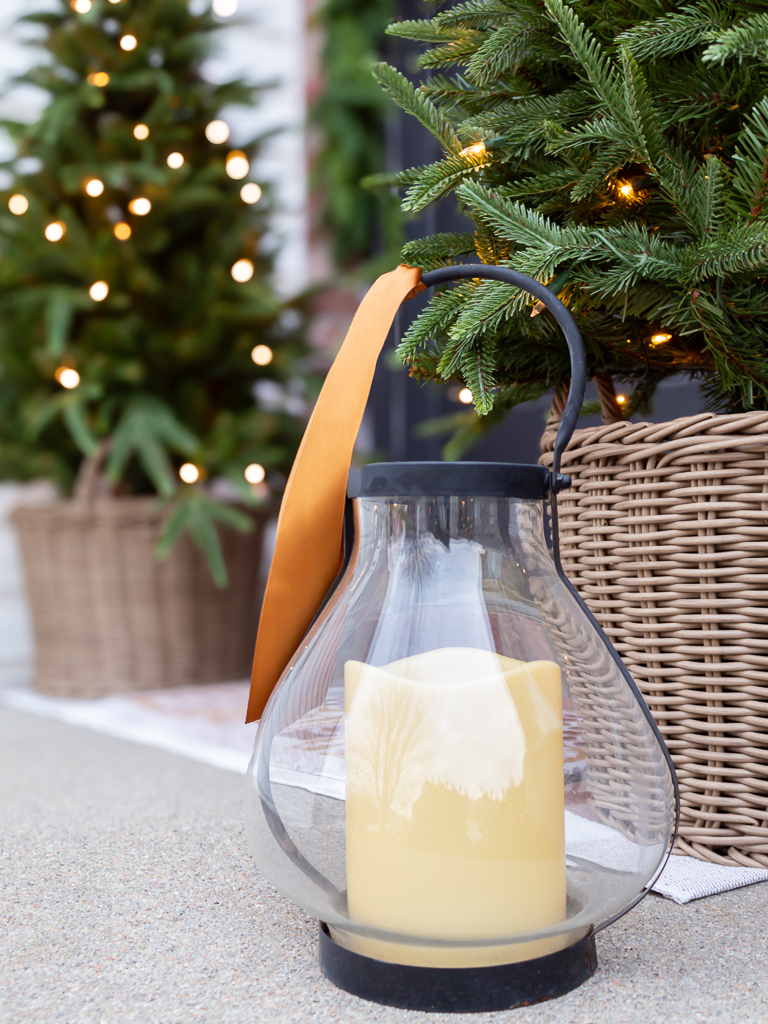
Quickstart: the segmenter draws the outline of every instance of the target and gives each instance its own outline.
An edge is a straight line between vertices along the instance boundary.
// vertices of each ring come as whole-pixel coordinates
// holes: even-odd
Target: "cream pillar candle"
[[[562,937],[482,947],[462,947],[460,943],[510,937],[563,922],[565,915],[564,805],[561,683],[560,667],[549,661],[525,663],[472,648],[442,648],[378,668],[351,661],[345,665],[346,727],[346,862],[349,915],[354,921],[425,939],[456,940],[455,948],[391,943],[334,930],[337,941],[354,950],[379,959],[430,966],[475,966],[529,959],[563,947]]]

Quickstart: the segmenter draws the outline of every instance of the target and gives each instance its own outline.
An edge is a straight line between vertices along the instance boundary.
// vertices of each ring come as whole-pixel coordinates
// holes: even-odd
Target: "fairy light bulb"
[[[216,119],[210,122],[205,129],[205,135],[208,141],[216,145],[225,143],[230,138],[230,129],[228,125],[225,121]]]
[[[668,333],[659,332],[651,336],[651,345],[655,347],[655,346],[663,344],[671,340],[672,339],[672,335]]]
[[[140,141],[146,140],[150,134],[150,130],[146,124],[140,123],[133,128],[133,134],[136,139]]]
[[[213,13],[220,17],[225,18],[232,16],[238,10],[238,0],[213,0],[212,5],[212,9]]]
[[[250,164],[244,152],[239,150],[233,150],[227,155],[226,162],[226,172],[228,176],[236,180],[244,178],[250,172]]]
[[[619,186],[618,190],[621,195],[626,198],[633,196],[633,187],[631,183],[625,183]]]
[[[245,478],[248,483],[254,485],[260,484],[265,478],[266,473],[264,467],[256,463],[248,465],[244,471]]]
[[[29,203],[26,197],[22,194],[13,194],[8,201],[8,207],[11,213],[18,216],[23,214],[29,209]]]
[[[464,404],[470,404],[472,401],[472,394],[470,389],[465,387],[459,392],[458,396],[458,400]]]
[[[257,183],[249,182],[242,186],[240,193],[241,199],[246,203],[250,205],[257,203],[262,197],[263,193],[261,188]]]
[[[190,484],[194,483],[200,478],[200,472],[197,466],[191,463],[184,463],[179,469],[179,476],[183,482]]]
[[[109,287],[106,281],[100,280],[92,284],[89,290],[89,295],[92,300],[96,302],[101,302],[109,295]]]
[[[485,155],[487,152],[486,144],[482,141],[481,141],[463,148],[460,152],[460,156],[465,157],[476,157]]]
[[[234,280],[239,283],[244,283],[250,280],[254,273],[254,266],[251,260],[243,258],[237,261],[231,268],[231,275]]]
[[[44,233],[47,240],[51,242],[57,242],[63,238],[67,227],[60,221],[56,221],[48,224],[45,229]]]
[[[172,169],[178,169],[184,165],[184,156],[179,152],[174,152],[169,154],[166,161],[168,166]]]
[[[273,352],[271,348],[264,344],[259,344],[252,349],[251,354],[252,361],[257,365],[262,366],[268,365],[273,360]]]
[[[137,45],[137,38],[131,34],[123,35],[119,41],[120,48],[124,51],[129,52],[134,50]]]
[[[70,6],[76,13],[83,14],[89,13],[92,8],[92,0],[72,0]]]
[[[85,185],[85,191],[89,197],[97,197],[103,194],[105,187],[103,182],[97,178],[92,178]]]
[[[149,199],[145,197],[137,197],[129,202],[128,207],[130,212],[137,216],[145,216],[151,211],[152,205]]]
[[[118,222],[114,227],[113,231],[116,238],[121,241],[126,240],[131,237],[132,231],[130,225],[125,222]]]
[[[90,84],[97,87],[102,88],[109,84],[110,78],[109,74],[105,72],[95,72],[88,75],[86,80]]]
[[[616,400],[619,405],[622,405],[626,403],[626,396],[622,394],[620,394],[616,396]]]
[[[81,379],[79,373],[74,369],[62,366],[57,369],[54,374],[55,378],[60,385],[65,388],[70,390],[76,388],[79,384]]]

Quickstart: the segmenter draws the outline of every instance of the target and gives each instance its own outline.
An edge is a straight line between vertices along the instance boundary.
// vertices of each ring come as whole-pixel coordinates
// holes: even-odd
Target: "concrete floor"
[[[262,880],[245,847],[240,812],[242,781],[238,776],[171,755],[17,712],[0,710],[1,853],[0,1020],[4,1024],[241,1024],[257,1022],[454,1022],[458,1024],[670,1024],[768,1022],[768,883],[681,906],[653,896],[598,937],[599,973],[578,990],[548,1004],[495,1014],[463,1015],[421,1014],[375,1006],[340,992],[324,979],[316,965],[316,924]]]

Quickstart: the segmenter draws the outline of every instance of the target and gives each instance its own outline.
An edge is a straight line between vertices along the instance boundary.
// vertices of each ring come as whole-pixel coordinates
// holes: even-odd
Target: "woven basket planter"
[[[162,562],[153,555],[164,517],[155,498],[105,498],[86,502],[77,500],[15,510],[12,517],[19,535],[36,643],[35,689],[60,696],[92,697],[132,690],[240,679],[249,674],[256,628],[256,601],[263,519],[256,518],[254,531],[246,535],[225,526],[219,530],[230,582],[224,591],[215,587],[205,560],[185,535]]]
[[[768,867],[768,412],[733,415],[702,414],[659,424],[621,422],[577,431],[563,458],[562,471],[572,476],[573,486],[558,497],[561,553],[564,569],[614,643],[649,704],[675,762],[681,789],[681,828],[676,850],[718,863]],[[549,425],[543,447],[550,448],[555,433]],[[540,460],[551,465],[551,449]]]

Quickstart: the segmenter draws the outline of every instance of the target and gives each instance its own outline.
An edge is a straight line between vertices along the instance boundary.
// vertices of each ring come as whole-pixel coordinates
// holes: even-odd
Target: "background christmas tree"
[[[227,582],[215,521],[250,529],[251,518],[182,479],[227,478],[247,504],[258,502],[252,487],[264,476],[287,475],[303,426],[284,411],[258,409],[252,393],[259,379],[283,381],[296,369],[301,315],[280,303],[269,282],[271,259],[261,246],[268,215],[267,201],[250,173],[258,139],[235,151],[228,144],[229,128],[217,115],[225,105],[253,103],[256,90],[240,81],[211,85],[200,73],[218,27],[210,13],[192,14],[186,0],[73,0],[54,11],[25,18],[42,28],[41,44],[50,57],[20,79],[46,90],[52,99],[36,124],[3,123],[16,143],[17,158],[4,165],[14,175],[0,214],[0,478],[49,477],[65,491],[72,487],[83,459],[106,449],[106,475],[116,493],[156,493],[173,505],[160,545],[163,551],[186,529],[207,556],[217,582]]]
[[[380,64],[376,75],[387,91],[440,141],[446,155],[437,163],[401,172],[396,181],[407,188],[403,208],[415,212],[453,191],[476,228],[475,233],[434,235],[406,245],[403,258],[426,269],[475,259],[512,267],[545,282],[569,306],[585,338],[590,374],[627,380],[632,390],[622,411],[627,415],[643,404],[663,377],[682,372],[703,376],[712,406],[733,411],[768,407],[768,18],[761,3],[562,0],[466,0],[423,20],[393,24],[390,33],[427,44],[420,61],[430,76],[415,86],[393,68]],[[515,404],[567,383],[568,359],[554,321],[530,297],[498,282],[468,282],[436,296],[405,336],[399,352],[418,379],[462,379],[489,426]],[[477,432],[471,422],[463,428],[466,442]]]

